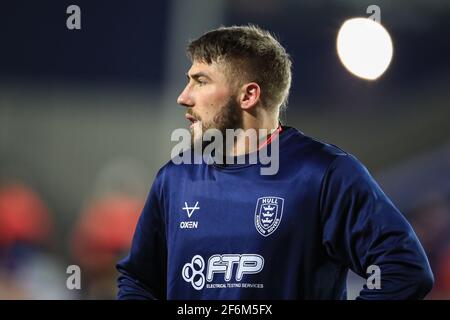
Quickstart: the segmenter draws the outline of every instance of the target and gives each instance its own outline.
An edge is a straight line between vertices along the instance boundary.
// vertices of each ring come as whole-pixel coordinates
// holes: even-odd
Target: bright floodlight
[[[338,33],[337,40],[337,51],[341,61],[348,71],[359,77],[370,80],[374,80],[383,74],[386,70],[391,62],[393,51],[393,47],[391,37],[385,28],[379,23],[367,18],[354,18],[346,21],[341,27]]]

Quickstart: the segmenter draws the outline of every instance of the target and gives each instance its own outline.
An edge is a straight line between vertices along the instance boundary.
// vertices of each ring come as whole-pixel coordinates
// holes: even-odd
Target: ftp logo
[[[212,282],[215,274],[223,274],[225,282],[229,282],[232,278],[233,272],[236,269],[235,280],[240,282],[245,274],[255,274],[260,272],[264,266],[264,259],[262,256],[255,254],[222,254],[224,255],[217,254],[210,257],[206,266],[204,259],[200,255],[196,255],[192,258],[191,262],[184,265],[182,271],[182,276],[185,281],[191,283],[194,289],[199,290],[204,289],[205,281]],[[206,278],[204,272],[204,271],[206,271]]]

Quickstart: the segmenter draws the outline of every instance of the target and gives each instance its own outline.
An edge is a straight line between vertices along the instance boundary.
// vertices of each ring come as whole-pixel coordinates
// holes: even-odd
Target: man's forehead
[[[216,78],[219,76],[223,76],[223,72],[219,65],[215,62],[213,62],[209,64],[205,62],[195,61],[194,61],[188,72],[188,75],[194,75],[200,73],[204,74],[212,78]]]

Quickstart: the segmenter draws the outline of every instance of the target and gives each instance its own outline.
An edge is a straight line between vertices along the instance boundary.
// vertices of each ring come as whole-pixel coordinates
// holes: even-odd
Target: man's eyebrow
[[[188,79],[192,78],[192,79],[196,80],[201,77],[204,77],[208,79],[208,80],[212,80],[211,79],[208,75],[203,72],[199,72],[194,74],[189,75],[189,73],[186,73],[186,75]]]

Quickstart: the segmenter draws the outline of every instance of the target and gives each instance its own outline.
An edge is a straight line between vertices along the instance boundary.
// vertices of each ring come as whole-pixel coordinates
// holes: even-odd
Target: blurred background
[[[1,2],[0,32],[0,299],[111,299],[116,295],[114,263],[127,252],[138,216],[156,172],[170,157],[170,134],[175,128],[187,127],[183,107],[177,106],[176,99],[185,84],[185,73],[191,65],[184,52],[187,42],[212,28],[224,25],[253,23],[274,33],[292,56],[294,74],[289,106],[282,122],[318,139],[338,145],[355,155],[364,163],[388,195],[413,225],[429,257],[437,284],[427,299],[450,299],[450,40],[450,2],[431,0],[366,1],[222,0],[174,0],[162,1],[116,0],[30,1],[16,0]],[[340,62],[336,52],[336,38],[339,28],[347,18],[368,16],[366,10],[369,5],[378,5],[381,10],[381,22],[391,35],[394,48],[393,60],[384,75],[375,81],[362,80],[349,73]],[[82,272],[81,290],[68,290],[66,267],[73,264],[80,265]],[[81,30],[69,30],[66,26],[67,6],[77,4],[81,10]],[[361,277],[349,274],[349,299],[354,299],[362,285]]]

